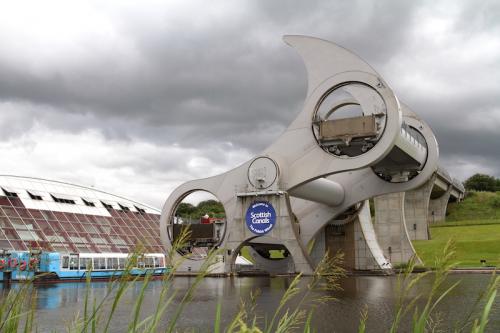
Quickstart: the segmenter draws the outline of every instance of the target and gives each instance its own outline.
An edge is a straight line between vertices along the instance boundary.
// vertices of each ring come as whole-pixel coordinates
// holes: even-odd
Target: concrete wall
[[[375,210],[375,216],[374,227],[378,242],[386,258],[393,264],[407,263],[411,257],[416,255],[415,251],[411,243],[407,230],[405,220],[405,192],[401,193],[394,193],[376,197],[374,198]]]
[[[284,245],[290,253],[294,268],[296,272],[301,272],[306,275],[312,274],[313,268],[306,251],[305,247],[298,241],[299,237],[298,232],[299,227],[289,209],[290,205],[286,196],[268,195],[270,196],[263,196],[262,199],[271,202],[276,212],[276,223],[274,227],[266,236],[270,238],[275,239],[277,243]],[[246,226],[243,207],[249,207],[255,198],[251,197],[243,197],[238,200],[238,208],[234,220],[228,224],[226,247],[231,250],[230,253],[225,253],[226,257],[225,262],[226,263],[225,272],[235,273],[235,262],[239,249],[250,240],[256,238],[256,235],[251,232]]]

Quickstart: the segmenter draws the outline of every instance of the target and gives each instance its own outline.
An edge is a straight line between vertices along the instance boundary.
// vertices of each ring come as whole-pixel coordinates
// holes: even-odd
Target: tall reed
[[[141,250],[137,249],[128,261],[124,273],[108,282],[105,292],[97,298],[91,295],[90,275],[87,271],[85,294],[82,313],[77,313],[67,326],[67,332],[109,332],[115,323],[114,318],[130,287],[140,283],[140,290],[133,304],[126,305],[132,309],[124,330],[128,332],[178,332],[184,310],[195,295],[196,290],[205,277],[210,273],[220,251],[216,250],[210,252],[201,271],[194,277],[194,281],[183,295],[179,295],[172,282],[175,274],[186,257],[172,255],[175,250],[184,248],[185,243],[189,237],[189,231],[184,231],[178,238],[168,259],[171,267],[161,278],[157,301],[151,313],[143,313],[147,290],[152,280],[151,274],[147,274],[142,280],[131,274]],[[335,291],[340,290],[340,279],[346,276],[342,267],[342,254],[338,253],[332,256],[326,254],[311,276],[305,281],[300,273],[293,278],[272,315],[267,319],[257,312],[258,293],[252,293],[248,301],[242,301],[237,313],[223,326],[222,319],[224,304],[218,303],[209,330],[216,333],[280,333],[301,331],[305,333],[316,332],[314,325],[315,310],[318,305],[330,305]],[[416,333],[437,331],[441,326],[437,311],[438,306],[459,283],[445,286],[449,272],[454,266],[454,250],[453,243],[449,242],[437,258],[432,271],[416,274],[412,273],[416,261],[411,260],[404,271],[399,274],[397,286],[398,297],[389,332],[400,332],[402,322],[411,316],[409,323],[412,331]],[[33,285],[33,281],[26,281],[11,288],[3,298],[0,307],[0,332],[37,332],[36,319],[36,289]],[[454,332],[483,333],[487,326],[500,281],[500,277],[493,276],[488,286],[478,297],[471,311],[462,322],[456,324]],[[357,332],[370,332],[367,308],[362,308]],[[424,279],[431,279],[430,291],[416,294],[416,288]],[[179,298],[181,302],[173,302]]]

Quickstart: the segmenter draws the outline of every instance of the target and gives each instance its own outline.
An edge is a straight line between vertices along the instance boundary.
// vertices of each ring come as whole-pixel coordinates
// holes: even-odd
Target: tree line
[[[198,219],[207,214],[212,218],[225,218],[225,212],[223,206],[219,201],[213,200],[206,200],[198,203],[196,206],[190,203],[183,202],[178,205],[176,212],[176,216],[183,218]]]
[[[482,191],[493,192],[500,191],[500,178],[496,178],[492,176],[484,174],[477,173],[469,178],[464,182],[464,186],[466,190],[471,191]]]

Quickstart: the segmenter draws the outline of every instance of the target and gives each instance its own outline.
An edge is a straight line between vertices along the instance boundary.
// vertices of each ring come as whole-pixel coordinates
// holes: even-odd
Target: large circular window
[[[195,191],[184,197],[180,203],[176,206],[174,216],[171,220],[168,235],[172,242],[179,242],[177,249],[180,254],[194,260],[201,259],[205,259],[211,249],[218,247],[223,240],[226,227],[226,216],[224,208],[222,204],[215,196],[208,192],[204,191]]]
[[[327,152],[340,157],[354,157],[362,154],[374,147],[381,137],[385,128],[387,116],[387,107],[380,94],[373,88],[365,84],[357,82],[352,82],[337,86],[323,96],[316,109],[313,120],[313,131],[319,145]]]

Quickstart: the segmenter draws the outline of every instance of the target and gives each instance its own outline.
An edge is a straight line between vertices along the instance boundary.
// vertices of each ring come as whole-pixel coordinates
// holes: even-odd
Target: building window
[[[29,195],[31,199],[36,200],[43,200],[42,196],[34,194],[28,191],[27,192]]]
[[[136,206],[134,206],[138,213],[139,212],[141,214],[145,214],[146,212],[145,210]]]
[[[51,194],[51,196],[55,202],[62,203],[71,204],[75,204],[75,200],[63,198],[61,197],[56,197],[56,196]]]
[[[123,239],[118,236],[112,236],[110,237],[113,244],[118,245],[126,245],[126,243]]]
[[[127,212],[130,211],[130,208],[121,204],[118,204],[119,206],[122,210]]]
[[[88,201],[82,198],[82,200],[86,206],[93,207],[95,207],[95,203],[90,201]]]
[[[106,202],[101,201],[102,205],[107,209],[114,209],[114,207],[110,204],[104,203]]]
[[[98,244],[107,244],[106,240],[102,238],[98,237],[91,236],[91,239],[93,243]]]
[[[2,189],[4,193],[7,197],[16,198],[18,198],[18,194],[14,192],[6,190],[7,189],[3,188]]]

